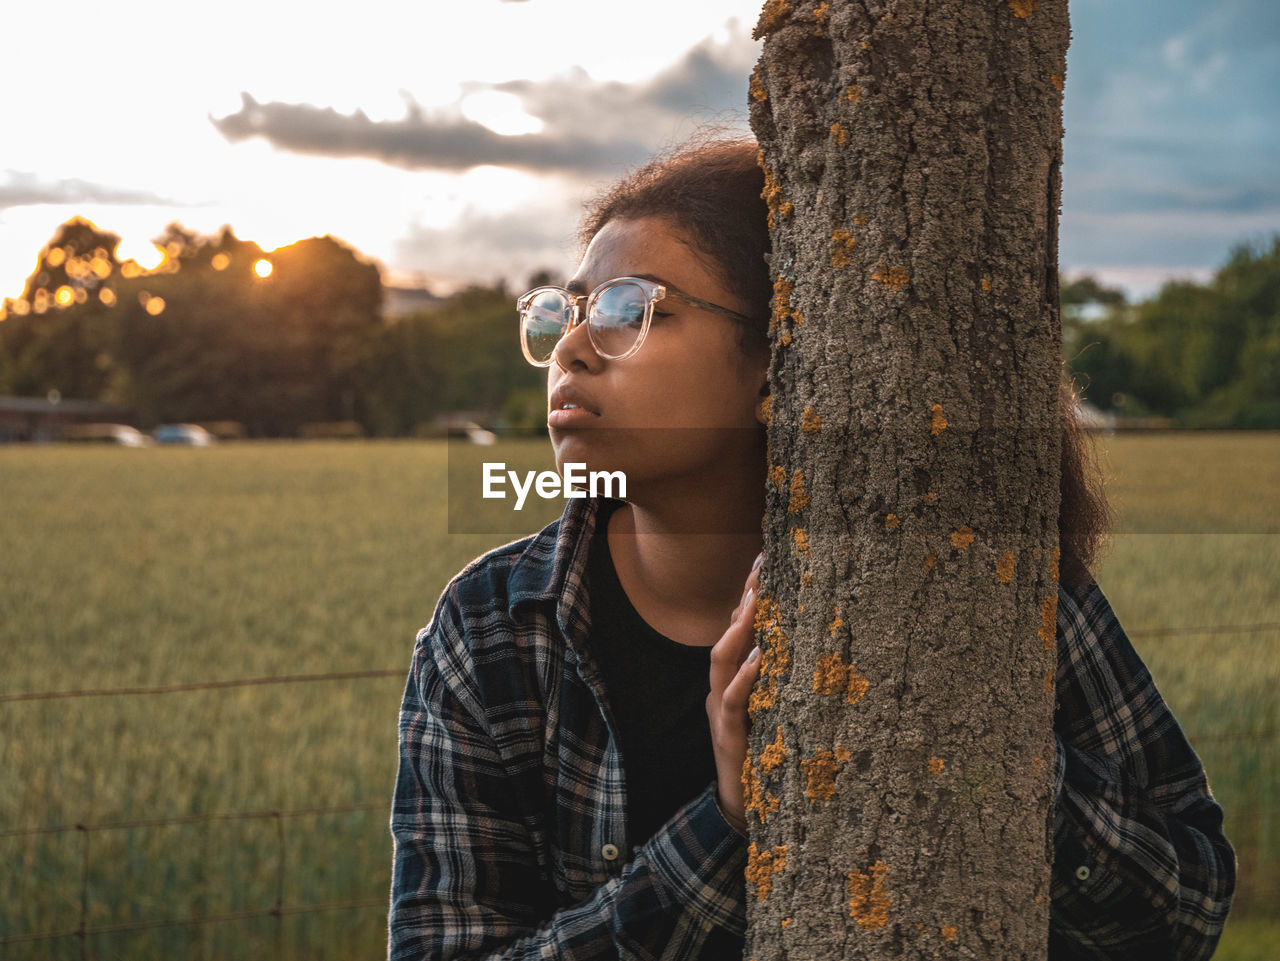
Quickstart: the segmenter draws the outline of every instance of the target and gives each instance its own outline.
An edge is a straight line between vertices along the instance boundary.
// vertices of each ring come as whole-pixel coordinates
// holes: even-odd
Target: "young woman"
[[[747,848],[741,771],[746,752],[748,694],[759,670],[751,622],[761,542],[765,465],[762,399],[767,397],[769,280],[767,217],[753,142],[716,142],[651,162],[594,203],[584,219],[585,255],[566,288],[539,288],[519,299],[525,356],[548,369],[549,427],[558,462],[626,472],[627,500],[575,499],[543,532],[478,557],[450,582],[417,642],[400,719],[400,762],[392,818],[395,854],[390,927],[391,958],[741,959]],[[1219,937],[1234,884],[1234,859],[1201,766],[1088,572],[1105,532],[1106,512],[1077,429],[1068,422],[1064,437],[1058,649],[1056,800],[1051,949],[1053,958],[1208,958]]]

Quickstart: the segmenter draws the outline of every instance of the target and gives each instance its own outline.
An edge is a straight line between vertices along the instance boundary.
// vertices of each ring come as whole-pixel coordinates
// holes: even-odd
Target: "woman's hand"
[[[745,798],[742,773],[747,754],[748,718],[748,699],[759,672],[761,652],[754,644],[754,618],[761,557],[758,557],[744,587],[744,594],[727,629],[711,650],[710,691],[706,703],[717,775],[718,802],[727,821],[741,834],[746,835]]]

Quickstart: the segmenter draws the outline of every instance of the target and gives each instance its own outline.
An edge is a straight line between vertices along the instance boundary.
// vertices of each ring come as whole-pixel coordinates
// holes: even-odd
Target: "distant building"
[[[135,418],[135,411],[128,407],[96,401],[60,398],[55,394],[48,398],[16,397],[0,397],[0,443],[25,442],[49,442],[57,440],[63,426],[99,422],[129,423]]]
[[[400,287],[383,285],[383,313],[386,318],[392,319],[408,315],[432,307],[441,302],[442,298],[437,296],[427,289]]]
[[[1089,402],[1081,400],[1077,402],[1076,412],[1077,420],[1088,430],[1111,432],[1117,428],[1117,418],[1114,413],[1101,410]]]

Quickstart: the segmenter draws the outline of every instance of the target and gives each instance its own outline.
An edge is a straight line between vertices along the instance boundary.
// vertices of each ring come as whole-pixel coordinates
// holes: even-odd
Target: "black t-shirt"
[[[589,558],[591,622],[590,649],[602,673],[605,692],[619,736],[627,793],[627,812],[632,844],[640,844],[652,837],[681,807],[698,796],[716,777],[706,705],[709,686],[710,648],[681,644],[657,632],[640,617],[622,588],[612,561],[607,539],[608,520],[622,502],[602,502]],[[703,961],[741,958],[743,940],[717,928],[698,957]]]
[[[710,648],[680,644],[651,628],[634,608],[618,580],[607,542],[608,516],[622,502],[604,502],[590,550],[591,652],[603,675],[605,691],[619,735],[627,792],[627,811],[632,843],[639,844],[651,837],[678,809],[701,793],[716,776],[705,703],[709,690]]]

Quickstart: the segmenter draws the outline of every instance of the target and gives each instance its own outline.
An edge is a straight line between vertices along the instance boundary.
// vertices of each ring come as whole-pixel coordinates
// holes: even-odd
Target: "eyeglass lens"
[[[534,296],[526,306],[522,315],[522,333],[530,356],[540,362],[548,360],[552,355],[556,345],[567,330],[573,313],[573,304],[564,294],[554,291],[543,291]]]
[[[640,336],[649,299],[646,291],[636,284],[623,282],[607,288],[597,296],[587,316],[591,338],[597,350],[606,357],[618,357],[628,352]],[[566,332],[573,314],[573,301],[560,291],[549,290],[538,293],[526,306],[523,315],[522,331],[530,354],[540,362],[551,358],[556,345]]]

